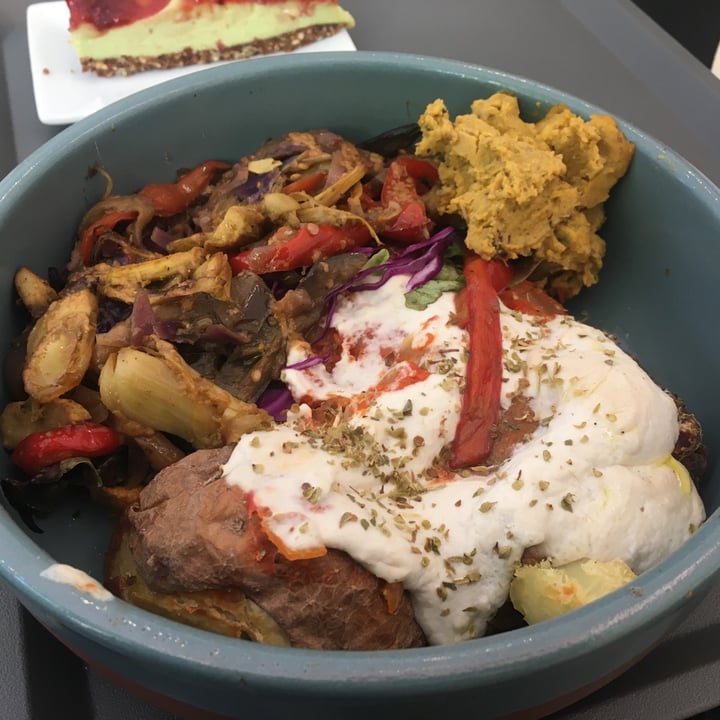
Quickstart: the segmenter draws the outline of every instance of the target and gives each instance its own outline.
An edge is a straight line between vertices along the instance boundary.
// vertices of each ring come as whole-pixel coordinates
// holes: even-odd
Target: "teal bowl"
[[[701,492],[711,517],[684,546],[633,584],[565,617],[542,624],[452,646],[381,652],[334,652],[276,648],[217,636],[169,621],[116,600],[95,601],[71,587],[40,575],[53,562],[69,563],[99,578],[111,526],[105,516],[89,504],[70,502],[42,523],[43,534],[30,533],[11,509],[0,509],[0,574],[33,616],[85,660],[182,715],[275,718],[438,718],[462,713],[469,717],[539,717],[592,691],[641,658],[689,613],[715,581],[720,565],[720,473],[715,459],[720,445],[720,417],[715,389],[720,372],[720,334],[714,328],[714,313],[720,305],[720,191],[685,160],[636,128],[621,122],[622,131],[637,145],[635,161],[610,202],[604,233],[609,248],[600,283],[580,296],[572,310],[616,336],[659,382],[684,398],[703,425],[711,464]],[[66,260],[75,228],[86,209],[102,195],[104,182],[87,171],[98,163],[111,172],[117,192],[129,192],[152,180],[171,180],[178,168],[193,166],[208,158],[236,159],[284,130],[326,127],[357,141],[416,119],[428,102],[442,96],[452,113],[466,111],[472,100],[504,88],[519,96],[527,120],[542,115],[549,105],[562,101],[583,116],[600,111],[588,103],[532,81],[465,64],[423,57],[358,52],[269,58],[208,69],[131,96],[66,129],[16,168],[0,185],[0,285],[6,297],[0,334],[7,345],[23,323],[15,306],[12,285],[15,269],[24,263],[39,273]]]

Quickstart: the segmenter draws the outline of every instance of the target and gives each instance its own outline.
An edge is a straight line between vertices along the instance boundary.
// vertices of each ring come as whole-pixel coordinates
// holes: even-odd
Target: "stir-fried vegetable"
[[[467,260],[463,274],[463,226],[454,227],[436,214],[429,199],[439,183],[437,161],[412,155],[416,126],[379,137],[366,149],[326,131],[287,134],[234,164],[210,160],[180,175],[176,182],[147,184],[134,194],[118,195],[109,194],[89,209],[80,223],[72,257],[56,288],[25,267],[16,274],[16,287],[34,322],[16,355],[23,360],[20,393],[0,417],[5,448],[21,447],[26,439],[98,421],[121,435],[135,453],[144,453],[148,474],[183,455],[183,449],[214,447],[235,441],[244,433],[283,419],[292,400],[280,380],[288,340],[300,336],[315,344],[316,354],[300,363],[301,368],[332,361],[332,339],[327,335],[338,299],[345,293],[377,289],[393,276],[407,275],[406,306],[424,309],[446,291],[462,292],[457,321],[469,330],[471,359],[462,417],[451,455],[454,467],[477,463],[487,454],[498,412],[499,334],[496,326],[498,298],[511,308],[546,315],[563,309],[528,280],[509,286],[511,271],[501,264]],[[19,466],[31,475],[37,468],[18,454]],[[96,454],[83,454],[92,467]],[[503,279],[492,284],[499,267]]]
[[[328,171],[316,171],[318,172],[309,173],[289,183],[283,187],[283,192],[287,194],[298,192],[312,193],[320,188],[325,184],[328,175]]]
[[[197,448],[216,447],[235,442],[246,432],[270,426],[270,417],[255,406],[240,400],[203,377],[185,363],[175,349],[168,343],[157,340],[153,352],[148,352],[129,347],[123,348],[104,365],[99,378],[100,395],[104,404],[118,419],[142,425],[181,437]]]
[[[118,212],[111,212],[95,221],[85,228],[81,235],[79,247],[79,251],[83,264],[87,265],[90,263],[92,251],[96,241],[99,236],[112,230],[120,223],[135,220],[138,214],[137,211],[122,211]]]
[[[187,209],[189,205],[195,201],[207,187],[213,176],[218,172],[226,170],[230,167],[229,163],[220,161],[207,161],[181,176],[175,183],[157,184],[148,184],[140,190],[139,195],[151,201],[157,216],[164,217],[175,215]]]
[[[308,267],[329,257],[365,244],[370,240],[370,233],[366,225],[359,223],[347,223],[340,227],[324,224],[304,223],[297,230],[287,227],[281,228],[272,235],[267,244],[229,257],[230,265],[235,273],[245,269],[261,274],[292,270],[302,267]]]
[[[57,294],[47,281],[37,275],[26,267],[20,267],[16,273],[14,279],[15,287],[22,302],[30,314],[34,317],[38,317],[44,313],[57,298]]]
[[[90,290],[81,290],[63,296],[53,302],[35,324],[28,337],[27,344],[27,358],[23,374],[23,381],[27,394],[38,402],[48,402],[58,398],[75,388],[82,380],[90,364],[93,349],[98,305],[96,296]]]
[[[91,413],[83,405],[69,398],[60,398],[44,403],[39,403],[31,398],[27,400],[12,402],[7,405],[0,416],[0,432],[2,436],[3,444],[6,449],[13,449],[29,435],[71,425],[87,422],[92,419]]]
[[[389,164],[381,194],[381,203],[384,208],[396,206],[398,211],[396,215],[385,222],[382,228],[382,234],[390,239],[405,243],[417,242],[427,237],[431,222],[426,213],[426,208],[421,196],[433,184],[438,180],[437,169],[428,161],[406,156],[397,159]]]
[[[117,432],[104,425],[88,422],[32,433],[20,442],[11,455],[11,461],[29,475],[35,475],[43,469],[67,459],[78,457],[96,457],[110,454],[120,446],[121,437]]]

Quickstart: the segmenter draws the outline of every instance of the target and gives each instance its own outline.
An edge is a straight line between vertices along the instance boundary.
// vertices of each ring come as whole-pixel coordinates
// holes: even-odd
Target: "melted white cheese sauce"
[[[405,277],[395,277],[378,290],[352,294],[341,301],[332,322],[342,341],[342,357],[330,372],[321,364],[305,370],[285,370],[284,377],[297,400],[314,401],[338,397],[349,400],[342,421],[329,431],[315,432],[309,406],[301,404],[285,425],[242,437],[225,468],[226,481],[240,485],[267,514],[266,527],[286,548],[311,554],[327,546],[345,551],[376,575],[390,582],[400,581],[411,594],[416,617],[431,643],[447,643],[481,635],[497,609],[506,601],[513,570],[526,548],[536,545],[556,565],[584,558],[599,560],[623,559],[637,574],[653,566],[679,546],[704,519],[704,508],[685,470],[670,457],[678,434],[676,405],[633,360],[600,331],[564,316],[544,322],[501,308],[504,362],[502,403],[508,406],[514,393],[526,394],[540,423],[536,431],[501,466],[488,473],[438,474],[431,466],[454,435],[460,411],[468,335],[451,322],[455,297],[448,292],[422,312],[404,307]],[[309,349],[299,344],[290,350],[289,364],[308,357]],[[404,373],[415,382],[397,382]]]

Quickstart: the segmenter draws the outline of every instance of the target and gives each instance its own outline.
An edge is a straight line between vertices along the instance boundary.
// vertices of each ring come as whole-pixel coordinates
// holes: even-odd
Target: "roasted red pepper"
[[[400,390],[415,383],[424,381],[430,374],[427,369],[418,365],[414,361],[407,360],[396,365],[387,372],[380,380],[376,386],[368,391],[368,394],[386,392],[391,392]]]
[[[352,222],[339,227],[331,225],[310,223],[301,225],[297,230],[287,227],[280,228],[270,238],[267,245],[259,246],[228,257],[234,275],[245,269],[260,274],[290,270],[311,265],[319,261],[364,244],[370,239],[370,231],[364,223]]]
[[[396,171],[399,167],[405,170],[408,176],[412,179],[416,192],[420,195],[424,194],[433,185],[438,181],[439,177],[437,168],[434,164],[427,160],[413,156],[400,156],[390,163]]]
[[[67,459],[75,457],[96,457],[106,455],[117,449],[121,442],[121,437],[115,430],[97,423],[88,422],[65,426],[51,430],[32,433],[19,443],[11,455],[11,461],[28,475],[33,476],[45,468]]]
[[[431,222],[427,216],[425,204],[421,197],[438,178],[438,172],[434,165],[428,161],[405,155],[394,160],[388,166],[380,197],[382,207],[386,208],[396,205],[400,208],[398,215],[388,222],[382,224],[377,231],[385,238],[408,244],[427,238]]]
[[[175,183],[149,184],[141,189],[138,194],[149,200],[155,208],[155,214],[161,217],[169,217],[180,213],[197,200],[217,172],[225,170],[231,166],[228,162],[211,160],[205,162],[184,174]]]
[[[312,193],[322,187],[326,181],[328,176],[328,171],[318,171],[303,176],[294,181],[289,183],[282,188],[283,192],[287,194],[295,192],[301,192]]]
[[[392,222],[382,227],[379,232],[385,239],[392,240],[408,245],[426,239],[429,235],[430,222],[427,217],[424,204],[420,202],[411,202],[404,205]]]
[[[512,273],[501,261],[487,261],[477,256],[472,256],[465,260],[464,273],[467,287],[457,298],[467,307],[458,309],[458,316],[465,319],[465,326],[469,334],[469,358],[466,370],[466,380],[459,420],[451,450],[451,467],[459,468],[481,464],[492,448],[492,430],[499,420],[502,377],[502,337],[499,313],[498,291],[506,285]]]
[[[79,250],[82,261],[84,265],[88,265],[91,259],[94,246],[96,241],[99,236],[114,229],[117,224],[124,221],[131,221],[137,218],[139,212],[135,211],[120,211],[106,214],[91,224],[81,232]]]
[[[563,315],[568,313],[562,304],[550,296],[546,292],[529,281],[525,280],[502,291],[499,295],[500,299],[509,309],[536,316],[551,317],[557,315]]]

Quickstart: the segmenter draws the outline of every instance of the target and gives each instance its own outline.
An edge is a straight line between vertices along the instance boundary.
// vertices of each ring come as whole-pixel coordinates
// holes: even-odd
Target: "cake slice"
[[[238,59],[284,51],[291,51],[354,26],[354,18],[333,0],[66,0],[70,13],[71,42],[80,59],[83,71],[91,71],[102,77],[130,75],[138,72]]]

